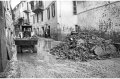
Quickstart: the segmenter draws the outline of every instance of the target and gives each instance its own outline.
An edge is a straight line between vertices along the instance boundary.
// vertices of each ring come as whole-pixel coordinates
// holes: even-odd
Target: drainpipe
[[[29,13],[27,13],[27,14],[28,24],[29,22]],[[28,5],[28,1],[27,4],[27,9],[29,12]]]

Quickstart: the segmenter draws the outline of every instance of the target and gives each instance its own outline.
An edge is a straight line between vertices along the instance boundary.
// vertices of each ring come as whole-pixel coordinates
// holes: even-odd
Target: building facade
[[[118,1],[76,1],[71,0],[67,1],[60,0],[62,1],[53,1],[55,0],[47,1],[42,0],[40,1],[31,1],[28,3],[29,7],[29,12],[30,10],[29,17],[29,21],[30,23],[33,27],[33,29],[37,35],[44,36],[48,35],[50,37],[57,40],[63,40],[67,34],[68,34],[72,31],[75,31],[76,28],[77,30],[79,29],[74,26],[78,25],[80,29],[95,30],[96,30],[101,33],[101,36],[104,36],[105,34],[109,34],[108,37],[105,36],[107,38],[111,38],[119,37],[114,35],[119,35],[115,33],[118,32],[119,32],[119,4],[120,2]],[[25,13],[22,13],[24,11],[22,10],[17,10],[16,16],[20,16],[24,17],[26,16]],[[22,1],[21,4],[18,4],[22,6]],[[23,11],[21,12],[19,11]],[[113,37],[114,36],[116,37]]]
[[[31,6],[31,11],[30,16],[33,16],[31,18],[32,22],[31,20],[33,28],[33,29],[36,34],[41,36],[42,35],[43,35],[42,29],[41,28],[44,22],[43,19],[44,19],[43,14],[44,4],[43,6],[43,1],[32,1],[30,2]]]
[[[20,30],[17,28],[21,27],[22,24],[31,24],[32,23],[31,20],[32,22],[31,18],[30,13],[31,15],[31,10],[29,2],[25,1],[21,1],[13,10],[14,16],[14,23],[15,33],[17,37]]]
[[[61,40],[65,38],[64,37],[72,31],[75,30],[75,26],[77,23],[77,16],[74,12],[74,5],[72,0],[70,1],[56,1],[52,0],[54,1],[32,1],[31,4],[31,9],[32,7],[35,9],[32,9],[32,12],[36,14],[33,15],[33,25],[36,30],[37,28],[37,32],[41,34],[41,35],[45,35],[47,33],[46,30],[46,29],[50,30],[47,32],[50,33],[50,37],[57,40]],[[40,5],[42,6],[39,6]],[[39,7],[36,7],[37,6]],[[34,8],[35,7],[37,8]],[[39,13],[36,13],[37,12]]]
[[[80,1],[78,2],[77,3],[77,12],[78,10],[77,17],[78,15],[77,19],[77,23],[80,27],[82,30],[86,29],[90,31],[91,30],[96,30],[99,34],[100,32],[100,36],[105,38],[106,39],[112,39],[117,42],[119,41],[120,43],[119,39],[120,35],[119,37],[120,33],[119,35],[120,27],[119,29],[120,25],[120,2],[118,1]]]
[[[75,5],[74,6],[74,1],[70,0],[72,1],[46,1],[40,0],[42,1],[29,1],[31,2],[22,1],[14,8],[15,20],[15,21],[17,25],[17,20],[20,18],[25,18],[23,19],[27,18],[27,16],[25,12],[26,9],[29,9],[29,22],[33,27],[33,31],[39,36],[51,37],[52,38],[57,40],[61,40],[64,39],[65,36],[70,33],[70,32],[75,30],[75,26],[77,23],[77,16],[75,12],[77,11]],[[76,11],[73,10],[75,9]]]
[[[0,28],[0,72],[3,72],[6,67],[8,60],[10,60],[12,58],[12,54],[11,50],[13,39],[12,40],[13,36],[12,38],[13,34],[13,26],[12,22],[13,24],[12,17],[12,12],[11,8],[10,1],[0,1],[0,25],[1,23]]]

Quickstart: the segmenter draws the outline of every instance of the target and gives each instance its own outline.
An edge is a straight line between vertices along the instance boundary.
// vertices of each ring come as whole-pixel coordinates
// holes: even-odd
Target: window
[[[42,6],[42,1],[39,1],[39,6]]]
[[[39,16],[37,12],[37,22],[39,22]]]
[[[55,15],[55,3],[53,3],[51,7],[52,13],[52,17],[56,16]]]
[[[43,12],[41,12],[41,21],[43,21]]]
[[[47,11],[47,16],[49,20],[50,18],[50,8],[48,8]]]
[[[28,1],[27,3],[27,11],[28,9]]]
[[[33,11],[34,7],[34,1],[31,1],[31,8]]]
[[[35,17],[33,15],[33,25],[35,22]]]
[[[75,1],[73,1],[73,14],[76,15],[77,13],[77,2]]]

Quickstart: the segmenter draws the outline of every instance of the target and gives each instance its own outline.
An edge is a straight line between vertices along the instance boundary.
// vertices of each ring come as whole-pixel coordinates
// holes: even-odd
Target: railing
[[[31,8],[34,13],[35,11],[35,13],[43,10],[43,5],[42,1],[37,1],[36,5],[33,6],[34,3],[33,2]]]
[[[30,12],[30,9],[28,4],[24,7],[23,8],[23,12],[28,13]]]

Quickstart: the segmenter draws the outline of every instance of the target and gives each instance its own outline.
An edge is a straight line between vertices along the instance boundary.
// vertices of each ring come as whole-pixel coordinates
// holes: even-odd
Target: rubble
[[[82,33],[76,33],[69,35],[68,34],[64,41],[64,43],[61,43],[55,47],[50,50],[50,53],[60,59],[65,59],[74,60],[87,61],[89,59],[94,59],[109,58],[116,54],[118,54],[116,47],[112,44],[112,40],[110,39],[111,40],[106,40],[102,38],[98,37],[95,35],[89,34],[84,32]]]

